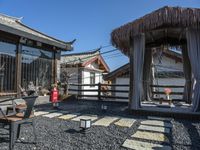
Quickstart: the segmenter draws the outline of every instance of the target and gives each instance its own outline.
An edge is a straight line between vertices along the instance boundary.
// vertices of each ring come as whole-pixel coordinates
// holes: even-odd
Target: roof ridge
[[[73,53],[69,54],[63,54],[60,56],[70,56],[77,55],[81,55],[94,54],[98,52],[100,53],[100,50],[98,49],[95,50],[86,52]]]
[[[13,20],[11,21],[15,21],[22,22],[20,21],[24,18],[22,17],[18,17],[20,18],[11,16],[1,13],[0,12],[0,16],[5,17],[8,19]]]

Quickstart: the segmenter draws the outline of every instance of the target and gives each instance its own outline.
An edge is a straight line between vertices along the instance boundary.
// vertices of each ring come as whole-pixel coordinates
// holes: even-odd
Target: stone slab
[[[75,118],[71,119],[74,121],[80,121],[80,119],[91,119],[91,121],[97,120],[99,118],[95,115],[83,115],[79,116]]]
[[[131,136],[132,137],[142,139],[150,140],[162,142],[166,142],[169,143],[169,140],[165,134],[161,133],[157,133],[144,131],[137,131],[136,133]]]
[[[163,150],[171,150],[171,147],[166,145],[154,144],[155,143],[144,142],[140,141],[132,140],[127,139],[123,144],[122,146],[126,148],[137,150],[160,150],[158,149]]]
[[[48,114],[50,112],[44,111],[36,111],[35,113],[34,111],[34,116],[38,116]]]
[[[140,125],[138,129],[146,131],[157,132],[166,133],[170,133],[170,129],[165,127],[149,126],[150,125]]]
[[[144,120],[146,121],[141,121],[141,124],[146,125],[160,126],[165,127],[172,128],[173,127],[171,123],[157,120]]]
[[[58,118],[60,119],[69,120],[78,116],[79,115],[81,114],[67,114],[65,115],[59,116]]]
[[[123,118],[113,124],[124,127],[131,127],[134,123],[136,120],[134,119],[127,118]]]
[[[63,113],[57,112],[53,113],[50,113],[42,116],[45,117],[52,118],[57,117],[63,115]]]
[[[167,121],[171,121],[173,119],[171,118],[161,117],[149,116],[146,118],[153,120]]]
[[[117,117],[105,117],[103,118],[98,120],[94,123],[92,125],[102,126],[106,126],[106,127],[110,125],[110,124],[118,119]]]

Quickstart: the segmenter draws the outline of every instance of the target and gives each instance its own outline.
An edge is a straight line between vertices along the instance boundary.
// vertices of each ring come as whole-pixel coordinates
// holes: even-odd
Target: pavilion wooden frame
[[[184,51],[183,53],[187,52],[187,39],[186,35],[188,28],[191,29],[200,30],[200,9],[191,8],[171,7],[166,6],[142,17],[134,21],[124,25],[114,30],[111,34],[111,41],[113,45],[121,50],[124,54],[129,56],[130,60],[130,89],[129,98],[130,102],[129,103],[130,109],[136,111],[141,109],[140,104],[136,103],[137,99],[133,99],[133,95],[135,95],[134,90],[135,86],[133,84],[135,74],[134,73],[135,71],[133,57],[134,59],[134,51],[141,51],[141,49],[134,49],[134,42],[133,42],[135,38],[142,35],[145,36],[145,53],[150,51],[154,48],[163,45],[177,46],[181,46]],[[189,58],[187,53],[186,56],[188,56],[182,59],[185,60],[187,67],[187,74],[190,76],[187,78],[191,78],[191,72],[192,70]],[[144,67],[143,74],[149,72],[145,72],[145,65]],[[150,56],[144,56],[148,60]],[[147,76],[142,80],[148,80]],[[133,105],[138,105],[136,106],[133,107]]]

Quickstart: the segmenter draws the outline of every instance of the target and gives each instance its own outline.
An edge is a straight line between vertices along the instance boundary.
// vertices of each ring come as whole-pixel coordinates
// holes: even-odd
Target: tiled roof
[[[61,57],[61,64],[74,65],[81,64],[85,64],[83,63],[87,62],[92,59],[100,55],[100,54],[99,50],[96,50],[94,51],[82,53],[78,53],[63,55]]]
[[[54,38],[44,34],[29,27],[23,24],[21,21],[22,18],[18,18],[12,17],[2,14],[0,14],[0,30],[26,38],[37,41],[47,44],[52,45],[65,50],[70,50],[72,49],[71,44],[70,42],[65,42]]]

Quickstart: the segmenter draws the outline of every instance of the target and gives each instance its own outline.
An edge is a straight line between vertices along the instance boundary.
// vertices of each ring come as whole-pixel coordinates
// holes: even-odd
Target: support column
[[[56,83],[59,77],[58,76],[58,69],[61,69],[57,67],[61,67],[59,66],[58,65],[60,60],[61,52],[59,51],[55,51],[54,54],[53,66],[52,71],[52,80],[53,84]]]
[[[19,86],[21,86],[21,81],[22,75],[21,77],[22,73],[21,69],[22,67],[21,68],[22,64],[22,54],[21,56],[22,52],[22,45],[20,42],[17,47],[16,56],[16,85],[15,85],[17,93],[17,97],[20,97],[21,95],[21,90]]]

